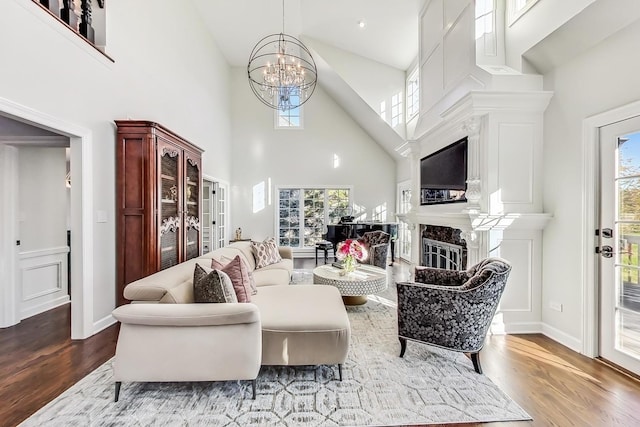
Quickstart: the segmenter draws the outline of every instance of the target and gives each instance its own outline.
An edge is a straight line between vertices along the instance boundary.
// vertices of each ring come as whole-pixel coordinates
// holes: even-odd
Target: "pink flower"
[[[343,242],[338,243],[337,249],[336,256],[339,260],[343,260],[348,256],[352,256],[359,261],[363,261],[367,256],[367,252],[364,246],[358,241],[354,239],[348,239]]]

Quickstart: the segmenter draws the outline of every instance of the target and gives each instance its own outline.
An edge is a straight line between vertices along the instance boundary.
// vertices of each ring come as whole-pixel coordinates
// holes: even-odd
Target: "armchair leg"
[[[338,364],[339,376],[339,380],[341,381],[343,380],[342,369],[342,364]]]
[[[479,352],[475,352],[477,353],[472,353],[470,354],[474,369],[478,374],[482,374],[482,370],[480,361]]]
[[[401,349],[400,356],[398,357],[403,357],[405,353],[407,344],[407,340],[405,338],[399,337],[399,340],[401,345]]]
[[[120,390],[121,386],[121,382],[120,381],[116,381],[118,382],[115,382],[115,395],[114,402],[118,402],[119,398]]]
[[[256,396],[256,379],[252,380],[252,399],[255,400]]]

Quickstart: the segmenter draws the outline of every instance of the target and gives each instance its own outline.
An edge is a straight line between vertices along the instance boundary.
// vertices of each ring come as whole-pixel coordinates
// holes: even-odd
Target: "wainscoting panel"
[[[469,40],[474,40],[473,30],[474,26],[473,23],[472,8],[470,7],[463,12],[443,38],[444,64],[444,83],[445,93],[450,90],[466,76],[470,74],[475,64],[475,43],[469,43]]]
[[[503,231],[492,231],[491,247],[496,248],[491,252],[490,256],[499,256],[509,261],[512,265],[512,270],[500,303],[499,311],[505,332],[540,332],[541,319],[541,244],[542,234],[540,230],[507,230]]]
[[[520,204],[533,204],[534,162],[534,124],[508,124],[504,123],[499,125],[499,145],[498,149],[499,165],[499,175],[498,180],[501,190],[501,200],[503,204],[515,203]]]
[[[444,27],[443,16],[443,0],[432,0],[424,11],[422,16],[420,29],[421,33],[421,40],[420,44],[421,52],[421,58],[428,58],[441,41]]]
[[[427,106],[433,106],[444,94],[443,60],[443,50],[441,45],[438,45],[421,67],[421,75],[426,75],[433,76],[427,81],[421,81],[420,96],[420,102]]]
[[[68,268],[67,261],[68,247],[61,247],[20,253],[19,258],[19,289],[21,294],[20,317],[22,319],[35,315],[70,301],[68,286]]]
[[[500,246],[500,252],[502,257],[508,259],[512,265],[512,269],[500,303],[500,311],[505,312],[530,312],[532,309],[532,283],[533,241],[530,239],[502,239]]]

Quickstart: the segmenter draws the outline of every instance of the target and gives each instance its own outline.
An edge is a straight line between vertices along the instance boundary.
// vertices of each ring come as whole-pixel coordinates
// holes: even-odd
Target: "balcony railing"
[[[72,0],[32,0],[46,9],[89,42],[95,46],[95,31],[92,25],[92,0],[82,0],[78,1]],[[104,0],[97,0],[97,3],[100,8],[104,8]]]

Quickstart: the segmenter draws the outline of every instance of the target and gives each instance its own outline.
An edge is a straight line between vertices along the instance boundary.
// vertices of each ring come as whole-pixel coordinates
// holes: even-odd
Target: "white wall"
[[[522,55],[585,8],[598,0],[566,0],[560,1],[540,0],[513,24],[505,27],[506,55],[506,65],[519,71],[526,72],[536,72],[529,68]]]
[[[228,180],[230,176],[230,119],[229,68],[190,2],[140,0],[133,2],[106,2],[107,52],[115,62],[106,59],[30,1],[18,0],[0,1],[0,51],[3,57],[0,72],[0,95],[12,101],[51,115],[92,131],[94,144],[94,209],[107,212],[107,222],[94,225],[94,320],[102,319],[110,313],[115,303],[115,235],[114,208],[115,186],[115,131],[114,120],[131,118],[157,121],[204,149],[203,166],[205,174]]]
[[[67,200],[65,181],[66,169],[66,161],[65,148],[25,147],[18,147],[18,177],[19,189],[18,194],[19,204],[18,215],[20,247],[20,252],[35,251],[49,248],[67,246],[66,234]]]
[[[637,71],[640,66],[640,57],[635,55],[640,37],[640,22],[626,28],[589,51],[545,75],[545,88],[555,92],[545,115],[544,146],[544,211],[553,213],[553,219],[544,231],[543,260],[543,322],[570,336],[581,339],[582,309],[580,273],[583,267],[581,263],[581,206],[583,199],[581,192],[582,178],[581,163],[582,125],[585,118],[640,99]],[[564,312],[556,312],[549,309],[550,300],[563,303]]]
[[[259,239],[275,235],[275,208],[273,204],[256,213],[252,212],[252,189],[255,184],[271,179],[272,191],[276,186],[289,185],[353,185],[354,203],[365,206],[369,218],[374,207],[387,203],[388,220],[394,220],[396,179],[395,161],[355,123],[345,111],[331,99],[321,87],[317,87],[312,97],[304,106],[304,130],[274,130],[274,111],[263,105],[251,91],[248,85],[245,68],[235,68],[232,72],[232,131],[233,139],[232,162],[231,211],[233,222],[230,229],[242,228],[244,237]],[[340,157],[340,167],[334,169],[333,164],[334,153]],[[273,193],[274,202],[277,196]]]
[[[385,121],[391,125],[391,113],[392,97],[400,92],[403,105],[403,115],[406,101],[406,70],[401,70],[325,44],[314,39],[304,38],[311,48],[321,56],[332,68],[376,113],[380,114],[380,106],[383,100],[386,104]],[[406,133],[403,119],[399,125],[395,126],[394,130],[404,138]]]

